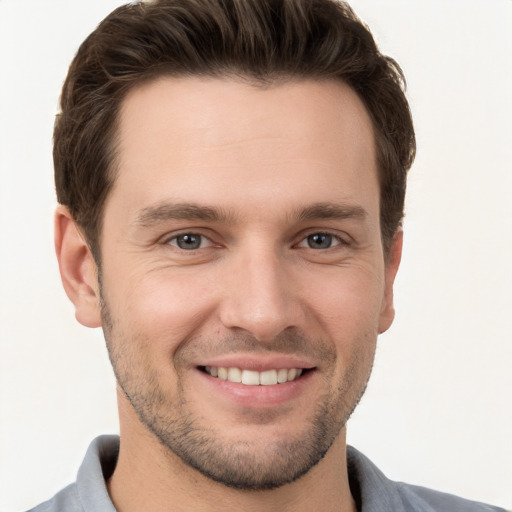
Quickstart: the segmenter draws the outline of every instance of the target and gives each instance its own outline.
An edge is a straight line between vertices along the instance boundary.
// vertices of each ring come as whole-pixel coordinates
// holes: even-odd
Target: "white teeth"
[[[292,368],[290,369],[274,369],[261,372],[250,370],[242,369],[235,367],[220,367],[206,366],[205,371],[214,377],[236,383],[253,386],[258,385],[273,385],[280,384],[295,380],[302,375],[303,369]]]
[[[297,374],[297,369],[293,368],[288,370],[287,375],[288,380],[293,380],[296,378]]]
[[[241,382],[246,385],[259,385],[260,383],[260,376],[259,372],[255,371],[247,370],[243,370],[242,375],[242,380]]]
[[[227,379],[231,382],[238,383],[242,382],[242,373],[240,369],[232,367],[228,369],[227,376],[228,374]]]
[[[277,371],[275,370],[269,370],[260,373],[260,384],[263,385],[274,385],[278,383],[277,375]]]
[[[280,383],[284,383],[288,381],[288,370],[286,369],[279,369],[277,373],[277,382]]]

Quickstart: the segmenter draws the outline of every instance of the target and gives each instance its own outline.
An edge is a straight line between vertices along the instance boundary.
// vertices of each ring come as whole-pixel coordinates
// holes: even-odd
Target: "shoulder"
[[[468,500],[449,494],[413,485],[393,481],[389,479],[365,456],[349,445],[347,451],[347,465],[351,490],[355,500],[362,512],[381,512],[385,511],[402,512],[505,512],[504,509],[478,502]]]
[[[423,487],[396,482],[395,486],[405,506],[406,510],[419,510],[427,512],[433,511],[460,512],[505,512],[504,509],[483,503],[469,500],[450,494],[433,490]]]
[[[88,449],[84,459],[79,469],[76,482],[66,487],[49,500],[33,508],[28,512],[106,512],[116,512],[108,493],[106,482],[111,475],[116,465],[119,448],[119,436],[100,436],[93,440]]]
[[[51,499],[29,510],[28,512],[82,512],[82,508],[78,494],[76,483],[73,483],[60,491]]]

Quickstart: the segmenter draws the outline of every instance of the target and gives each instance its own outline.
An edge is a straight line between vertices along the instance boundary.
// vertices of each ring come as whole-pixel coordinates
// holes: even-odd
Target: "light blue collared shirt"
[[[448,494],[389,480],[369,459],[355,449],[349,446],[347,450],[347,461],[351,491],[360,512],[505,512],[504,509],[464,499]],[[111,475],[115,467],[119,450],[119,436],[100,436],[91,443],[78,473],[76,482],[66,487],[50,500],[30,510],[29,512],[116,512],[107,490],[106,481]]]

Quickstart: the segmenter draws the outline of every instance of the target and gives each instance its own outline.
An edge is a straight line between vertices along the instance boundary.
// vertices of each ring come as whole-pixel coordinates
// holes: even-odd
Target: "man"
[[[492,507],[387,480],[369,460],[345,443],[346,422],[364,391],[373,363],[377,335],[388,329],[393,319],[393,283],[400,261],[405,177],[414,157],[414,134],[398,65],[378,52],[371,36],[346,5],[325,0],[307,2],[244,0],[198,2],[181,0],[131,4],[114,11],[83,44],[71,66],[62,94],[62,111],[56,122],[54,159],[59,207],[56,214],[56,246],[63,283],[82,325],[103,328],[118,387],[121,438],[99,438],[92,443],[75,483],[35,510],[281,510],[499,510]]]

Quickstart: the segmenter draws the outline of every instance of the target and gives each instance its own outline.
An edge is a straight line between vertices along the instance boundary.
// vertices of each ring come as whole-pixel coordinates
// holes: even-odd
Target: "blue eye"
[[[179,249],[191,251],[192,250],[196,250],[204,247],[208,243],[208,239],[201,235],[193,233],[187,233],[178,235],[169,240],[168,244],[178,247]]]
[[[341,243],[340,239],[337,237],[328,233],[320,233],[322,232],[309,235],[299,244],[299,247],[305,247],[317,250],[328,249]]]

